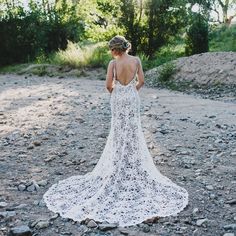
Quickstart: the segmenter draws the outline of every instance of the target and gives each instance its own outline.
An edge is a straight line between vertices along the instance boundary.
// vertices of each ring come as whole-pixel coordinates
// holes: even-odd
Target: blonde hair
[[[125,37],[118,35],[114,37],[109,41],[108,45],[110,49],[115,49],[116,51],[121,53],[122,52],[129,51],[131,48],[131,43],[126,40]]]

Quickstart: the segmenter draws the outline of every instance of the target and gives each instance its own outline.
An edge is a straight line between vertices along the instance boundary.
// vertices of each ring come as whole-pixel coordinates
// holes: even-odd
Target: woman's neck
[[[123,53],[118,55],[117,54],[115,58],[119,60],[120,59],[127,57],[127,53],[125,52]]]

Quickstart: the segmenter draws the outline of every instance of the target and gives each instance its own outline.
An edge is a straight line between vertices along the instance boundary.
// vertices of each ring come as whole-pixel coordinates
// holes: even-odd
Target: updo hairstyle
[[[131,43],[126,40],[125,37],[117,35],[118,36],[113,37],[109,42],[108,45],[111,50],[115,49],[118,53],[122,53],[130,50],[131,48]]]

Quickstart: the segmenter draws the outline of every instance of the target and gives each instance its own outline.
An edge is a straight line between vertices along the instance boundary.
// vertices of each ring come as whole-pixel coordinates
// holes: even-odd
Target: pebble
[[[209,220],[205,218],[203,219],[198,219],[196,223],[197,226],[200,226],[208,221]]]
[[[14,205],[12,206],[7,208],[7,210],[11,211],[17,209],[23,209],[27,207],[29,205],[27,204],[21,203],[23,204],[18,205]]]
[[[36,190],[34,185],[33,184],[27,187],[27,191],[32,192]]]
[[[36,183],[40,186],[46,186],[48,184],[47,180],[41,180]]]
[[[27,187],[23,184],[19,184],[18,187],[19,192],[20,191],[24,191],[26,188]]]
[[[236,152],[231,152],[231,154],[230,155],[234,157],[235,155],[236,157]]]
[[[226,233],[222,236],[234,236],[234,233]]]
[[[200,211],[199,210],[198,208],[194,208],[192,213],[194,214]]]
[[[3,208],[7,206],[9,204],[6,202],[0,202],[0,208]]]
[[[234,199],[226,201],[226,205],[227,204],[233,205],[236,204],[236,199]]]
[[[8,236],[31,236],[32,234],[32,233],[30,229],[27,225],[20,225],[22,226],[18,226],[11,228]]]
[[[33,144],[35,146],[41,146],[41,142],[39,141],[34,141]]]
[[[6,218],[4,219],[9,219],[15,216],[16,214],[16,212],[14,211],[3,211],[5,212],[0,212],[0,216]]]
[[[96,222],[94,220],[90,220],[87,224],[88,227],[90,228],[94,228],[98,226]]]
[[[47,220],[41,220],[38,222],[37,223],[35,226],[36,229],[40,229],[47,228],[49,225],[49,221]]]
[[[208,185],[207,184],[206,189],[211,190],[215,189],[214,188],[212,185]]]
[[[143,232],[146,233],[150,232],[150,227],[148,225],[144,225],[142,228]]]
[[[236,224],[231,224],[223,226],[224,229],[228,230],[229,229],[234,229],[232,230],[236,229]]]
[[[102,223],[104,224],[99,224],[99,229],[103,231],[109,230],[115,228],[119,227],[118,226],[117,224],[110,224]]]

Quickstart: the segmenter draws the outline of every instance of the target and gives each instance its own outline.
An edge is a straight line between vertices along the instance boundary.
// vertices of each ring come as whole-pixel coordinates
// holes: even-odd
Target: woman
[[[112,115],[110,132],[102,154],[98,162],[92,171],[84,175],[76,175],[60,181],[56,184],[52,185],[43,197],[46,204],[49,209],[60,214],[63,218],[70,218],[76,221],[82,221],[88,218],[100,222],[116,223],[120,226],[129,226],[155,219],[155,217],[163,217],[178,213],[185,208],[188,203],[188,192],[183,188],[177,185],[159,172],[155,165],[147,147],[141,125],[140,114],[140,100],[138,91],[144,83],[144,79],[142,67],[139,58],[128,55],[128,51],[131,45],[124,37],[116,36],[110,40],[109,45],[112,55],[115,59],[110,62],[108,66],[106,80],[106,87],[111,94],[110,98],[111,112]],[[139,78],[136,82],[136,74]]]

